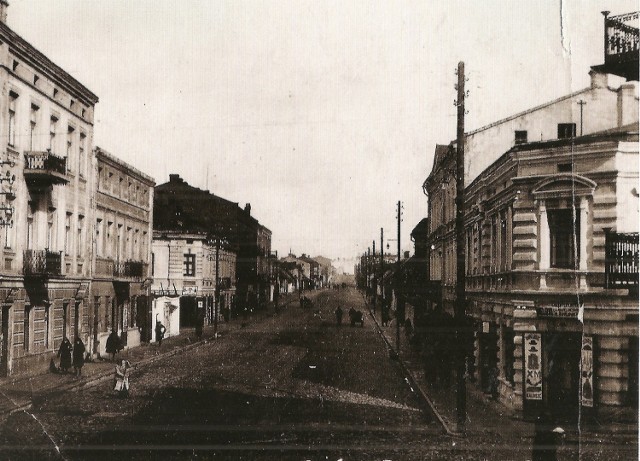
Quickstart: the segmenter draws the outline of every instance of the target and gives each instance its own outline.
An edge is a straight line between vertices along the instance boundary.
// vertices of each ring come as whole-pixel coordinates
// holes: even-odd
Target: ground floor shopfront
[[[87,351],[95,358],[100,357],[106,357],[106,342],[110,332],[116,332],[120,338],[124,347],[135,347],[140,345],[141,341],[148,341],[151,336],[152,325],[150,316],[151,312],[150,300],[147,287],[138,282],[134,282],[107,280],[94,280],[91,285],[90,294],[90,304],[87,310],[87,329],[89,340],[86,344]]]
[[[88,333],[86,313],[89,280],[84,279],[33,277],[25,278],[17,277],[14,279],[6,278],[0,287],[0,376],[6,376],[41,372],[48,369],[50,361],[55,355],[64,337],[73,341],[76,336],[88,342]]]
[[[551,413],[556,419],[575,420],[580,416],[586,420],[590,418],[632,417],[637,414],[638,376],[638,304],[636,298],[625,296],[584,296],[578,304],[575,297],[540,293],[526,298],[497,301],[473,298],[470,302],[471,315],[475,325],[473,354],[470,370],[477,383],[487,395],[495,397],[507,406],[521,411],[525,417],[534,417],[542,412]]]

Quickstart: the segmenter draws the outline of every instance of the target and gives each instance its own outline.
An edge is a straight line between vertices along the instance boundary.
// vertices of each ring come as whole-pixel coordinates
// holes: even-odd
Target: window
[[[508,250],[507,233],[508,226],[507,219],[507,214],[505,210],[500,213],[500,264],[502,272],[507,270],[508,259],[507,250]]]
[[[4,244],[5,249],[10,249],[12,248],[13,234],[13,226],[4,226],[5,240],[5,246]]]
[[[65,226],[64,249],[64,253],[67,257],[70,253],[70,251],[71,241],[70,243],[71,235],[71,225],[72,213],[68,212],[67,211],[65,218]]]
[[[8,131],[8,144],[13,147],[16,141],[16,102],[19,95],[11,91],[9,94],[9,113],[8,124],[9,122]]]
[[[12,66],[12,70],[15,72],[17,69],[19,64],[18,61],[14,60]]]
[[[580,238],[580,215],[576,209],[575,218],[575,227],[573,221],[573,213],[572,209],[548,210],[548,215],[551,243],[550,247],[551,255],[551,267],[556,268],[568,268],[572,269],[576,267],[576,263],[579,259],[579,255],[576,250],[580,247],[579,236]]]
[[[58,94],[59,90],[58,92],[58,89],[54,88],[53,91],[53,97],[56,98]]]
[[[103,241],[101,237],[102,231],[101,232],[102,226],[102,219],[98,218],[96,222],[96,254],[99,256],[103,256]]]
[[[39,80],[39,76],[38,75],[34,75],[33,82],[35,86]]]
[[[77,237],[76,242],[76,255],[81,258],[84,244],[83,239],[84,218],[85,217],[80,215],[79,217],[78,215]]]
[[[516,130],[515,133],[515,145],[527,143],[527,131],[525,130]]]
[[[50,121],[49,138],[50,136],[49,145],[49,150],[53,152],[55,152],[55,140],[57,128],[58,118],[55,116],[51,116]]]
[[[571,173],[572,171],[572,164],[570,163],[564,163],[562,164],[558,164],[557,167],[557,171],[560,173]]]
[[[86,134],[81,132],[80,137],[78,157],[78,171],[80,176],[83,177],[85,176],[86,164],[85,150],[86,140]]]
[[[73,160],[73,138],[74,128],[70,126],[68,126],[67,139],[67,145],[66,154],[67,160],[70,164]],[[71,164],[70,169],[74,168]]]
[[[31,309],[31,305],[25,305],[24,313],[23,326],[23,344],[25,352],[30,350],[30,327]]]
[[[55,218],[55,208],[49,208],[48,212],[47,221],[47,244],[46,248],[53,251],[53,247],[55,240],[54,232]]]
[[[188,254],[184,254],[184,276],[195,276],[195,254],[191,254],[189,252]]]
[[[39,108],[36,104],[31,104],[30,117],[30,135],[29,144],[30,144],[29,148],[31,151],[35,150],[34,143],[37,124],[38,112]]]
[[[558,123],[558,139],[565,139],[572,138],[576,136],[576,123]]]
[[[153,252],[151,255],[151,275],[154,276],[155,274],[155,255]]]

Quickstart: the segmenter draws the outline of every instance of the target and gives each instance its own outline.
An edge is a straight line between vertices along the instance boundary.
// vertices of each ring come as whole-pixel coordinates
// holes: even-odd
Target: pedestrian
[[[117,393],[120,398],[125,398],[129,396],[129,379],[131,364],[128,360],[123,359],[120,364],[115,366],[115,380],[114,389]]]
[[[161,346],[162,342],[166,329],[164,325],[159,321],[161,320],[157,320],[156,323],[155,329],[156,337],[157,343],[158,341],[158,346]]]
[[[196,335],[199,340],[202,338],[204,322],[204,309],[200,308],[197,309],[196,320],[195,331]]]
[[[80,337],[76,335],[73,346],[73,350],[72,354],[73,360],[73,365],[76,377],[81,377],[82,368],[84,364],[85,345]]]
[[[341,307],[339,306],[338,306],[335,311],[337,325],[340,326],[341,326],[343,314],[343,311]]]
[[[58,350],[57,355],[60,359],[60,364],[59,368],[61,372],[66,373],[71,368],[72,364],[72,351],[73,347],[69,339],[65,336]]]
[[[565,434],[564,430],[560,427],[554,427],[550,414],[545,412],[537,417],[535,424],[532,452],[532,461],[557,461],[557,451],[559,446],[564,438]]]
[[[120,338],[115,330],[113,330],[107,339],[106,346],[106,352],[111,355],[111,360],[115,362],[115,357],[119,351],[123,349],[122,342]]]

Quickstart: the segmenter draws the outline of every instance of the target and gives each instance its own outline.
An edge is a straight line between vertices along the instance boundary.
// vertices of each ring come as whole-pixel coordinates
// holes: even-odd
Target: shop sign
[[[525,397],[529,400],[542,400],[542,372],[541,335],[538,333],[526,333],[524,343],[525,349],[524,359],[525,357]]]
[[[197,294],[197,286],[186,286],[182,288],[182,295],[185,296],[196,296]]]
[[[544,306],[536,307],[537,316],[540,317],[563,318],[570,318],[577,319],[579,312],[579,306],[575,304],[571,303],[560,303]]]
[[[581,359],[581,400],[582,406],[589,407],[593,407],[593,338],[589,336],[583,336],[582,340]]]

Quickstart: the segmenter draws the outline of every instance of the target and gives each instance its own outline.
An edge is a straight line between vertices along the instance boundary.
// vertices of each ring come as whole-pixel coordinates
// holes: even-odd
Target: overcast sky
[[[273,249],[282,254],[288,252],[347,257],[362,254],[385,227],[385,237],[396,239],[395,207],[398,200],[404,201],[402,249],[413,249],[408,233],[426,215],[427,201],[420,188],[431,167],[435,143],[448,143],[456,134],[454,74],[458,61],[465,61],[468,79],[466,132],[589,85],[589,66],[603,63],[603,9],[618,14],[638,10],[637,1],[560,0],[528,1],[356,1],[68,0],[9,0],[8,25],[101,98],[96,110],[95,144],[153,176],[158,184],[166,182],[170,173],[178,173],[189,183],[241,204],[251,202],[253,215],[273,232]]]

